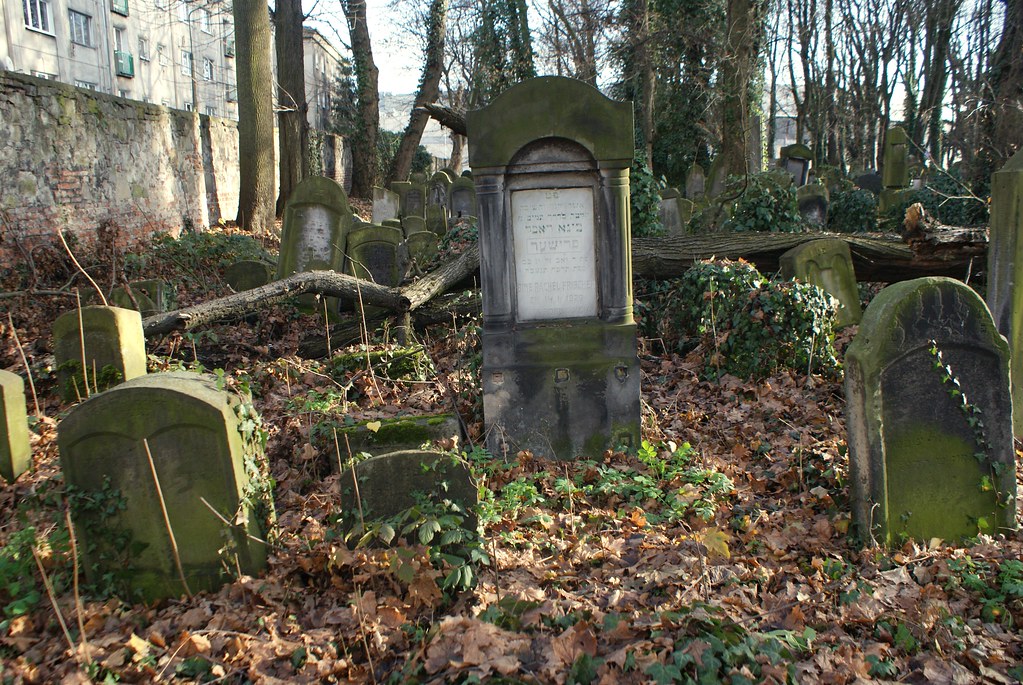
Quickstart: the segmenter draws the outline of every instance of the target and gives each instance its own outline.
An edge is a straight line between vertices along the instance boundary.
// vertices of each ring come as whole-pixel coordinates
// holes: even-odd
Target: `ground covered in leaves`
[[[634,454],[610,452],[566,464],[523,452],[505,463],[481,451],[478,321],[459,318],[417,335],[428,362],[396,380],[387,361],[407,353],[380,331],[367,343],[382,356],[362,366],[299,358],[300,337],[325,326],[322,320],[281,305],[249,319],[150,341],[150,371],[183,368],[221,372],[228,386],[248,386],[263,418],[279,528],[265,575],[232,579],[221,591],[147,606],[117,598],[103,582],[87,585],[74,561],[55,437],[60,417],[70,408],[59,401],[52,373],[50,323],[76,303],[68,288],[90,289],[59,244],[29,250],[3,277],[0,366],[23,374],[31,367],[39,409],[29,397],[34,457],[32,471],[0,491],[0,649],[4,683],[165,682],[287,683],[318,682],[493,682],[518,683],[821,682],[1012,683],[1023,679],[1023,538],[1018,534],[956,546],[936,540],[889,551],[851,537],[843,401],[839,379],[784,372],[761,381],[701,380],[701,350],[683,356],[659,354],[654,343],[641,340],[644,445]],[[340,481],[348,474],[344,447],[324,438],[324,428],[398,416],[458,410],[469,440],[440,446],[468,459],[479,481],[481,535],[450,536],[449,519],[422,512],[404,522],[410,535],[389,546],[357,546],[342,536]],[[221,274],[234,255],[255,256],[276,246],[229,232],[156,242],[141,251],[71,247],[102,289],[141,276],[172,279],[182,306],[227,293]]]

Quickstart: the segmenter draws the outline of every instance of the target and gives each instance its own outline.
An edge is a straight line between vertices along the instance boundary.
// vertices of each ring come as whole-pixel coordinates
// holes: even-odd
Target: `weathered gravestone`
[[[812,151],[805,145],[796,143],[780,148],[780,154],[781,166],[791,177],[797,188],[806,184],[807,182],[813,157]]]
[[[449,212],[452,217],[477,216],[476,192],[472,178],[462,176],[455,180],[451,186],[449,200]]]
[[[673,187],[660,191],[661,199],[659,205],[659,216],[661,224],[668,235],[682,235],[685,231],[685,227],[691,217],[691,208],[686,217],[686,208],[683,207],[682,202],[691,202],[680,197],[679,191]]]
[[[705,181],[705,197],[714,198],[721,194],[724,190],[727,184],[728,178],[728,170],[725,165],[723,156],[717,155],[712,162]]]
[[[440,237],[445,236],[448,231],[447,210],[445,206],[432,204],[427,206],[426,211],[426,225],[428,230]]]
[[[438,205],[447,210],[449,199],[449,193],[452,182],[452,178],[443,170],[435,173],[431,178],[428,185],[428,205]]]
[[[297,185],[288,201],[284,211],[280,253],[277,269],[277,278],[281,279],[296,273],[318,270],[330,270],[340,272],[343,266],[347,235],[353,223],[352,213],[346,196],[341,186],[328,177],[314,176],[305,178]],[[316,296],[311,293],[297,298],[301,306],[309,310],[318,310]],[[328,310],[337,311],[336,299],[328,298]]]
[[[788,279],[797,279],[817,286],[824,290],[837,300],[840,304],[836,317],[837,326],[845,326],[858,323],[862,317],[862,313],[850,250],[847,243],[840,239],[822,239],[804,243],[785,252],[780,259],[781,274]]]
[[[862,189],[870,191],[875,195],[879,195],[883,189],[883,181],[881,176],[876,172],[869,172],[856,176],[854,180],[855,185]]]
[[[485,108],[467,113],[470,158],[480,211],[480,244],[483,309],[483,365],[484,413],[490,452],[507,457],[522,448],[568,460],[582,454],[596,455],[608,447],[639,444],[639,373],[632,305],[629,198],[629,170],[632,160],[632,104],[609,100],[589,85],[559,76],[528,80],[510,88]]]
[[[884,213],[890,208],[897,205],[897,197],[900,191],[910,187],[909,162],[909,136],[901,126],[895,126],[887,131],[884,143],[882,177],[883,189],[879,198],[879,212]]]
[[[276,269],[274,265],[258,260],[242,260],[236,262],[226,269],[224,279],[235,292],[247,291],[269,283]]]
[[[477,528],[478,489],[466,464],[447,454],[431,451],[408,450],[392,452],[361,461],[354,466],[354,480],[350,469],[341,479],[341,504],[343,515],[342,525],[346,533],[366,522],[384,522],[395,518],[417,504],[424,497],[431,502],[463,516],[462,528],[472,531]]]
[[[1018,410],[1014,415],[1014,435],[1023,437],[1023,242],[1019,239],[1023,226],[1023,150],[1015,154],[992,178],[990,228],[990,241],[987,253],[987,301],[999,332],[1007,338],[1011,352],[1012,403]]]
[[[422,231],[408,235],[405,241],[407,252],[410,258],[414,260],[420,269],[424,268],[438,254],[439,240],[438,236],[431,232],[427,231]]]
[[[800,214],[805,221],[819,230],[823,230],[827,225],[829,202],[829,192],[826,186],[821,184],[812,184],[797,187],[797,201]]]
[[[883,290],[865,311],[857,337],[847,350],[845,388],[854,516],[862,534],[888,544],[899,544],[903,538],[952,540],[1014,528],[1016,486],[1009,389],[1008,346],[996,329],[988,309],[975,291],[957,280],[933,277],[897,283]]]
[[[173,310],[176,305],[176,293],[174,287],[165,281],[154,279],[135,282],[115,288],[108,299],[112,305],[128,309],[135,309],[144,317]]]
[[[430,232],[427,226],[426,220],[422,217],[414,216],[408,216],[403,219],[401,228],[406,236],[410,236],[416,233],[423,232]]]
[[[147,357],[141,316],[138,311],[97,305],[84,307],[67,312],[56,319],[53,326],[55,364],[62,397],[68,402],[86,398],[91,390],[105,388],[146,374]],[[89,387],[85,388],[83,376],[83,356]]]
[[[390,190],[378,187],[373,187],[373,199],[372,222],[374,224],[382,225],[384,221],[398,218],[400,213],[400,196],[396,193]]]
[[[402,231],[392,227],[365,225],[351,231],[348,238],[348,259],[346,270],[348,274],[385,286],[397,286],[400,282],[405,265],[399,264],[398,249],[404,238]]]
[[[147,601],[179,596],[185,592],[175,560],[171,532],[189,592],[214,591],[228,579],[226,568],[255,576],[265,565],[266,545],[251,538],[265,538],[264,521],[272,519],[272,504],[258,494],[265,482],[258,476],[263,447],[253,429],[251,407],[237,396],[217,389],[214,377],[185,372],[143,376],[100,394],[75,407],[59,425],[58,442],[64,480],[85,498],[99,499],[116,490],[124,508],[113,508],[109,518],[99,519],[97,509],[71,508],[87,575],[93,580],[107,573],[126,576],[125,581]],[[120,540],[117,532],[130,534],[130,541]],[[143,440],[147,441],[153,464],[152,468]],[[226,525],[220,517],[238,523]]]
[[[400,214],[401,218],[412,216],[425,217],[426,201],[426,190],[424,185],[410,182],[408,183],[396,183],[392,184],[392,188],[400,195]]]
[[[704,198],[706,181],[704,170],[699,164],[694,163],[690,168],[687,174],[685,185],[685,194],[686,198],[694,201],[698,201]]]
[[[0,475],[10,484],[28,469],[31,463],[31,449],[28,429],[26,399],[24,391],[24,382],[20,375],[0,369],[0,401],[3,413],[3,424],[0,429]]]
[[[403,229],[403,223],[401,219],[386,219],[381,225],[389,227]]]
[[[364,452],[377,456],[397,451],[419,449],[436,441],[457,440],[461,439],[461,429],[458,417],[452,414],[438,414],[418,416],[402,416],[376,421],[375,430],[368,430],[366,421],[337,429],[340,444],[349,449],[352,455]],[[330,450],[334,451],[333,436],[329,435],[327,443]]]

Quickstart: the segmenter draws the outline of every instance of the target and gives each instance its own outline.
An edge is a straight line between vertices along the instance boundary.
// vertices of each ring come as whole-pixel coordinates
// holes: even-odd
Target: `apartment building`
[[[0,16],[0,67],[140,101],[237,120],[234,28],[230,2],[223,0],[19,0],[3,0]],[[304,30],[306,84],[310,126],[322,129],[329,127],[332,92],[345,59],[322,35],[311,29]]]

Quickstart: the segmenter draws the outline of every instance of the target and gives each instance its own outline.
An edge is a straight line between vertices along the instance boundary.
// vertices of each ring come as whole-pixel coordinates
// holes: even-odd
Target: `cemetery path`
[[[704,349],[681,356],[641,347],[644,441],[636,454],[610,452],[566,463],[523,452],[508,463],[471,455],[483,492],[483,531],[477,547],[406,541],[390,547],[351,547],[340,536],[342,478],[331,428],[403,416],[457,410],[465,423],[468,454],[482,436],[478,382],[479,331],[471,317],[440,315],[417,340],[427,355],[404,376],[398,370],[410,353],[390,342],[373,342],[370,362],[357,343],[327,363],[297,356],[303,338],[323,329],[322,320],[282,304],[267,305],[257,317],[164,336],[150,345],[150,373],[174,368],[221,369],[226,387],[249,387],[265,427],[279,531],[265,574],[232,578],[220,591],[146,605],[110,596],[108,587],[87,583],[74,564],[65,516],[68,495],[59,466],[56,436],[65,406],[52,376],[50,327],[67,300],[0,300],[1,366],[23,373],[22,352],[33,370],[39,413],[29,395],[33,467],[0,491],[0,670],[8,682],[440,683],[481,681],[534,683],[823,682],[1012,683],[1023,677],[1023,539],[1019,532],[960,545],[934,540],[889,550],[851,538],[843,391],[837,379],[784,372],[756,382],[726,376],[715,383],[701,379]],[[182,306],[225,295],[218,253],[197,239],[186,252],[152,248],[146,275],[174,280]],[[34,287],[56,289],[74,273],[57,252],[39,251]],[[471,547],[488,558],[465,583],[449,578]],[[95,274],[114,273],[110,254],[79,255]],[[854,327],[840,336],[840,348],[850,341]]]

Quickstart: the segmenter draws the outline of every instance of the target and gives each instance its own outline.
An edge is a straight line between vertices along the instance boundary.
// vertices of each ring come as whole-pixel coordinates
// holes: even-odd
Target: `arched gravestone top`
[[[1007,343],[997,332],[989,311],[976,292],[955,279],[932,277],[897,283],[883,290],[865,311],[857,336],[847,350],[845,384],[853,509],[862,534],[875,536],[887,544],[898,544],[904,536],[923,541],[935,537],[951,541],[1015,527],[1015,460],[1012,440]],[[982,417],[983,447],[968,417]],[[931,350],[933,339],[942,355],[940,365]],[[956,387],[943,379],[948,372],[961,384]]]
[[[404,239],[404,234],[401,229],[385,226],[366,225],[352,230],[348,238],[348,265],[347,272],[357,277],[383,285],[394,286],[400,282],[403,266],[398,263],[398,246]]]
[[[840,327],[857,323],[861,320],[862,312],[849,245],[842,239],[821,239],[807,242],[793,248],[782,254],[779,260],[779,265],[784,278],[796,278],[820,287],[841,303],[835,321]]]
[[[280,279],[295,273],[313,270],[342,270],[345,237],[352,224],[352,212],[343,188],[330,178],[319,176],[306,177],[295,187],[285,209],[277,274]]]
[[[234,519],[251,479],[245,462],[256,459],[261,449],[244,436],[242,398],[216,388],[216,378],[184,371],[143,376],[99,394],[76,406],[58,426],[58,443],[66,483],[86,493],[103,491],[107,483],[121,493],[125,506],[106,526],[131,531],[132,541],[145,546],[126,561],[133,567],[128,583],[148,600],[180,596],[183,592],[143,439],[148,442],[184,573],[191,591],[215,590],[226,581],[220,551],[229,540],[243,574],[257,575],[264,565],[267,546],[248,537],[264,538],[262,521],[273,512],[256,512],[251,501],[244,504],[247,521],[242,528],[228,528],[201,500],[229,520]],[[110,550],[110,542],[102,538],[88,512],[78,512],[75,520],[89,574],[96,563],[101,573],[124,570],[109,566],[122,550]]]
[[[813,160],[813,154],[809,147],[803,144],[791,144],[780,149],[780,155],[782,159],[788,158],[808,160]]]
[[[472,143],[469,149],[469,163],[474,169],[507,165],[523,147],[541,138],[560,138],[574,141],[584,147],[594,158],[603,162],[615,162],[624,167],[630,167],[634,153],[632,138],[618,134],[622,130],[633,130],[633,110],[631,102],[612,101],[584,82],[563,77],[549,76],[524,81],[504,92],[484,108],[468,112],[466,118],[468,135]],[[559,93],[558,99],[551,99],[548,94],[553,90]]]
[[[449,196],[449,210],[452,217],[472,216],[476,216],[477,212],[476,193],[473,178],[463,176],[456,179],[451,186]]]

